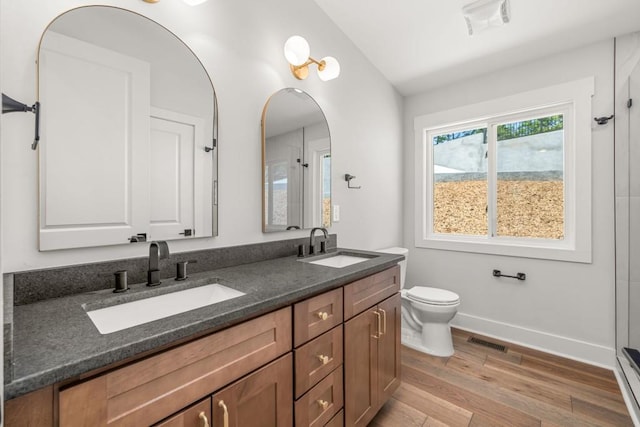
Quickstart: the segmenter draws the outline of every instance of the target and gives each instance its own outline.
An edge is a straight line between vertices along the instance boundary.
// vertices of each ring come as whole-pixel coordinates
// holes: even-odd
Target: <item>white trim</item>
[[[615,349],[600,345],[531,329],[520,326],[492,320],[462,313],[457,313],[451,324],[456,328],[480,334],[567,358],[613,370],[616,362],[616,354]]]
[[[590,263],[592,259],[591,248],[591,134],[592,127],[591,98],[594,93],[594,77],[527,92],[481,103],[416,117],[414,121],[415,147],[415,175],[416,179],[415,194],[416,205],[415,218],[415,243],[417,247],[492,254]],[[431,145],[427,135],[428,131],[464,126],[468,129],[499,116],[513,115],[563,105],[570,105],[572,110],[565,114],[565,145],[570,156],[565,156],[565,239],[561,241],[546,239],[529,239],[500,237],[439,235],[430,233],[430,223],[432,199],[429,189],[432,181],[431,164]]]
[[[640,426],[640,408],[636,399],[633,393],[633,390],[640,390],[640,380],[638,376],[624,356],[620,356],[619,355],[617,369],[613,369],[622,395],[630,416],[635,426]]]

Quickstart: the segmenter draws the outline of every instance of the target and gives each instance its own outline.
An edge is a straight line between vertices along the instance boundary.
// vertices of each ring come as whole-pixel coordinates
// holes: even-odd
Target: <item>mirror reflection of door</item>
[[[39,151],[40,179],[40,218],[39,249],[44,250],[123,244],[128,244],[133,235],[144,234],[149,239],[165,240],[212,236],[216,234],[217,205],[213,199],[214,186],[217,180],[217,149],[210,150],[217,133],[215,124],[216,100],[211,80],[199,60],[183,42],[159,24],[133,12],[109,6],[84,6],[66,12],[55,19],[43,33],[38,57],[39,97],[41,104],[41,142]]]
[[[288,88],[278,92],[269,99],[263,111],[263,231],[267,232],[330,226],[331,196],[331,151],[328,125],[322,111],[316,102],[307,94],[297,89]]]

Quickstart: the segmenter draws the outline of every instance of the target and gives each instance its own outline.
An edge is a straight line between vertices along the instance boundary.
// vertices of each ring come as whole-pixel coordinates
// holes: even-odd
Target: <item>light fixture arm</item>
[[[290,65],[290,68],[294,76],[299,80],[303,80],[307,78],[309,73],[309,65],[314,64],[318,65],[318,70],[323,71],[327,63],[323,60],[318,61],[310,56],[304,64],[296,66],[294,65]]]
[[[40,115],[40,103],[36,102],[31,106],[29,106],[13,99],[2,92],[2,114],[14,112],[33,112],[35,115],[35,123],[34,140],[31,147],[34,151],[37,147],[39,142],[40,137],[39,133]]]

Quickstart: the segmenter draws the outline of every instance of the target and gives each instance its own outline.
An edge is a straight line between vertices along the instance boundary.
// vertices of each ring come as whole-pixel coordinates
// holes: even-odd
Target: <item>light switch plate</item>
[[[340,209],[339,205],[333,205],[333,222],[339,222],[340,218]]]

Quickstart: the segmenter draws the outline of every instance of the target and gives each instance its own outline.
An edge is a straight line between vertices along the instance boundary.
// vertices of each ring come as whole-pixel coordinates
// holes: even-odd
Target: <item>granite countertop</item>
[[[5,380],[5,399],[11,399],[48,385],[67,380],[137,355],[203,334],[216,331],[378,272],[397,264],[404,256],[356,250],[338,249],[339,252],[373,257],[365,261],[342,268],[325,267],[304,262],[293,256],[246,264],[190,275],[186,281],[180,282],[167,278],[158,287],[150,288],[142,284],[132,285],[130,291],[123,294],[114,294],[110,289],[62,297],[14,307],[13,312],[13,335],[11,360],[13,375]],[[105,335],[100,334],[84,310],[86,306],[109,305],[116,299],[130,300],[153,295],[214,282],[244,292],[243,296]]]

